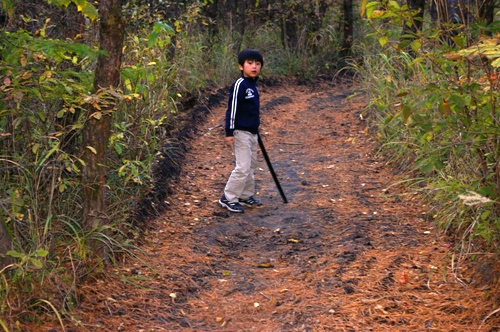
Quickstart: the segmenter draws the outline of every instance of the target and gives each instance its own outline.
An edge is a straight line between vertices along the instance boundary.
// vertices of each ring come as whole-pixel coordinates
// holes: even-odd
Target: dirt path
[[[261,131],[264,143],[289,201],[284,205],[263,160],[256,175],[259,197],[265,204],[263,208],[247,210],[244,214],[230,214],[216,204],[232,168],[233,157],[223,145],[223,128],[207,129],[223,121],[226,103],[214,109],[191,143],[175,193],[167,199],[170,208],[146,238],[144,264],[129,262],[117,274],[84,289],[82,320],[87,330],[132,331],[267,331],[499,331],[492,317],[479,329],[482,319],[495,308],[484,304],[484,291],[470,287],[448,270],[451,259],[446,256],[449,245],[426,218],[426,207],[394,182],[392,171],[373,155],[374,142],[366,132],[360,113],[367,103],[358,85],[321,82],[311,85],[261,86],[262,122]]]

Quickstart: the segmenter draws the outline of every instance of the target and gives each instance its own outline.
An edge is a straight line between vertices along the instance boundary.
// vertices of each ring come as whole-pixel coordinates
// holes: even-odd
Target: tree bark
[[[236,17],[235,24],[236,28],[238,32],[238,36],[236,42],[236,46],[235,50],[238,52],[241,50],[242,46],[243,36],[245,31],[246,23],[247,25],[246,18],[246,5],[244,0],[242,1],[235,1],[237,5],[235,19]],[[250,47],[256,48],[259,46],[253,45]]]
[[[341,50],[339,55],[343,58],[350,55],[353,41],[353,4],[352,0],[343,0],[344,23],[343,40]]]
[[[107,223],[106,182],[107,167],[106,150],[109,142],[111,121],[111,113],[115,107],[113,103],[101,105],[89,105],[87,112],[85,124],[82,131],[83,143],[83,157],[85,164],[82,175],[83,193],[83,226],[85,231],[91,231]],[[106,51],[108,55],[99,55],[94,80],[94,88],[95,92],[101,89],[116,89],[120,82],[120,70],[125,27],[121,14],[121,0],[100,0],[98,9],[100,24],[99,35],[100,49]],[[100,111],[101,117],[94,115]]]
[[[12,250],[12,243],[9,235],[6,228],[5,227],[3,221],[0,220],[0,269],[1,269],[8,265],[12,263],[12,261],[11,257],[7,256],[2,256],[5,255],[7,251]]]
[[[285,49],[289,50],[296,51],[298,46],[297,16],[297,14],[287,5],[286,1],[282,0],[280,4],[281,6],[281,19],[282,23],[281,30],[281,36],[283,45]]]

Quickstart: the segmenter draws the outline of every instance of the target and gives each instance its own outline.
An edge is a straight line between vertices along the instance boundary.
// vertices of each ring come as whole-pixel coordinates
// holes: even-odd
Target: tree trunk
[[[282,41],[284,48],[293,52],[297,51],[298,43],[297,18],[296,14],[288,5],[285,0],[281,0],[281,19],[282,23],[281,30],[281,35]]]
[[[353,4],[352,0],[344,0],[343,3],[344,19],[344,23],[343,40],[341,50],[339,55],[343,58],[350,55],[352,46],[353,38]]]
[[[9,235],[2,220],[0,220],[0,270],[6,266],[12,263],[12,261],[11,257],[7,256],[4,257],[7,251],[12,250],[12,243]]]
[[[235,26],[238,32],[238,37],[237,37],[235,50],[238,52],[241,50],[242,46],[243,36],[245,31],[246,23],[247,25],[246,18],[246,5],[244,0],[242,1],[235,1],[237,6],[235,18],[236,18],[235,22]],[[259,46],[255,45],[251,45],[250,47],[256,48]]]
[[[105,187],[107,170],[106,163],[106,150],[110,136],[111,114],[113,110],[113,103],[106,105],[89,105],[82,134],[85,166],[82,173],[83,196],[83,226],[85,231],[90,231],[107,223],[107,214],[106,191]],[[108,55],[99,55],[94,80],[94,88],[96,92],[100,89],[116,89],[120,82],[120,71],[122,51],[124,36],[124,24],[121,14],[121,0],[99,0],[99,25],[100,49],[106,51]],[[102,117],[92,115],[97,113],[102,114]],[[94,106],[100,106],[100,110]]]

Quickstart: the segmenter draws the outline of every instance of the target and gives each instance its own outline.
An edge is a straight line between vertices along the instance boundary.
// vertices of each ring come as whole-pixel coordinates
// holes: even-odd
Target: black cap
[[[248,48],[240,52],[238,56],[238,64],[242,66],[243,66],[246,60],[254,60],[259,62],[262,64],[262,68],[264,66],[264,62],[263,57],[259,51],[254,49]]]

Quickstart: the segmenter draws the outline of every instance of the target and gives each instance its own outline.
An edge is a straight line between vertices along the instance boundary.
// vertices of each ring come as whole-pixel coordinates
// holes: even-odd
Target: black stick
[[[258,135],[258,143],[259,145],[267,165],[269,169],[275,183],[285,204],[288,203],[287,199],[282,189],[276,174],[274,170],[268,155],[266,151],[260,135],[259,133]]]

